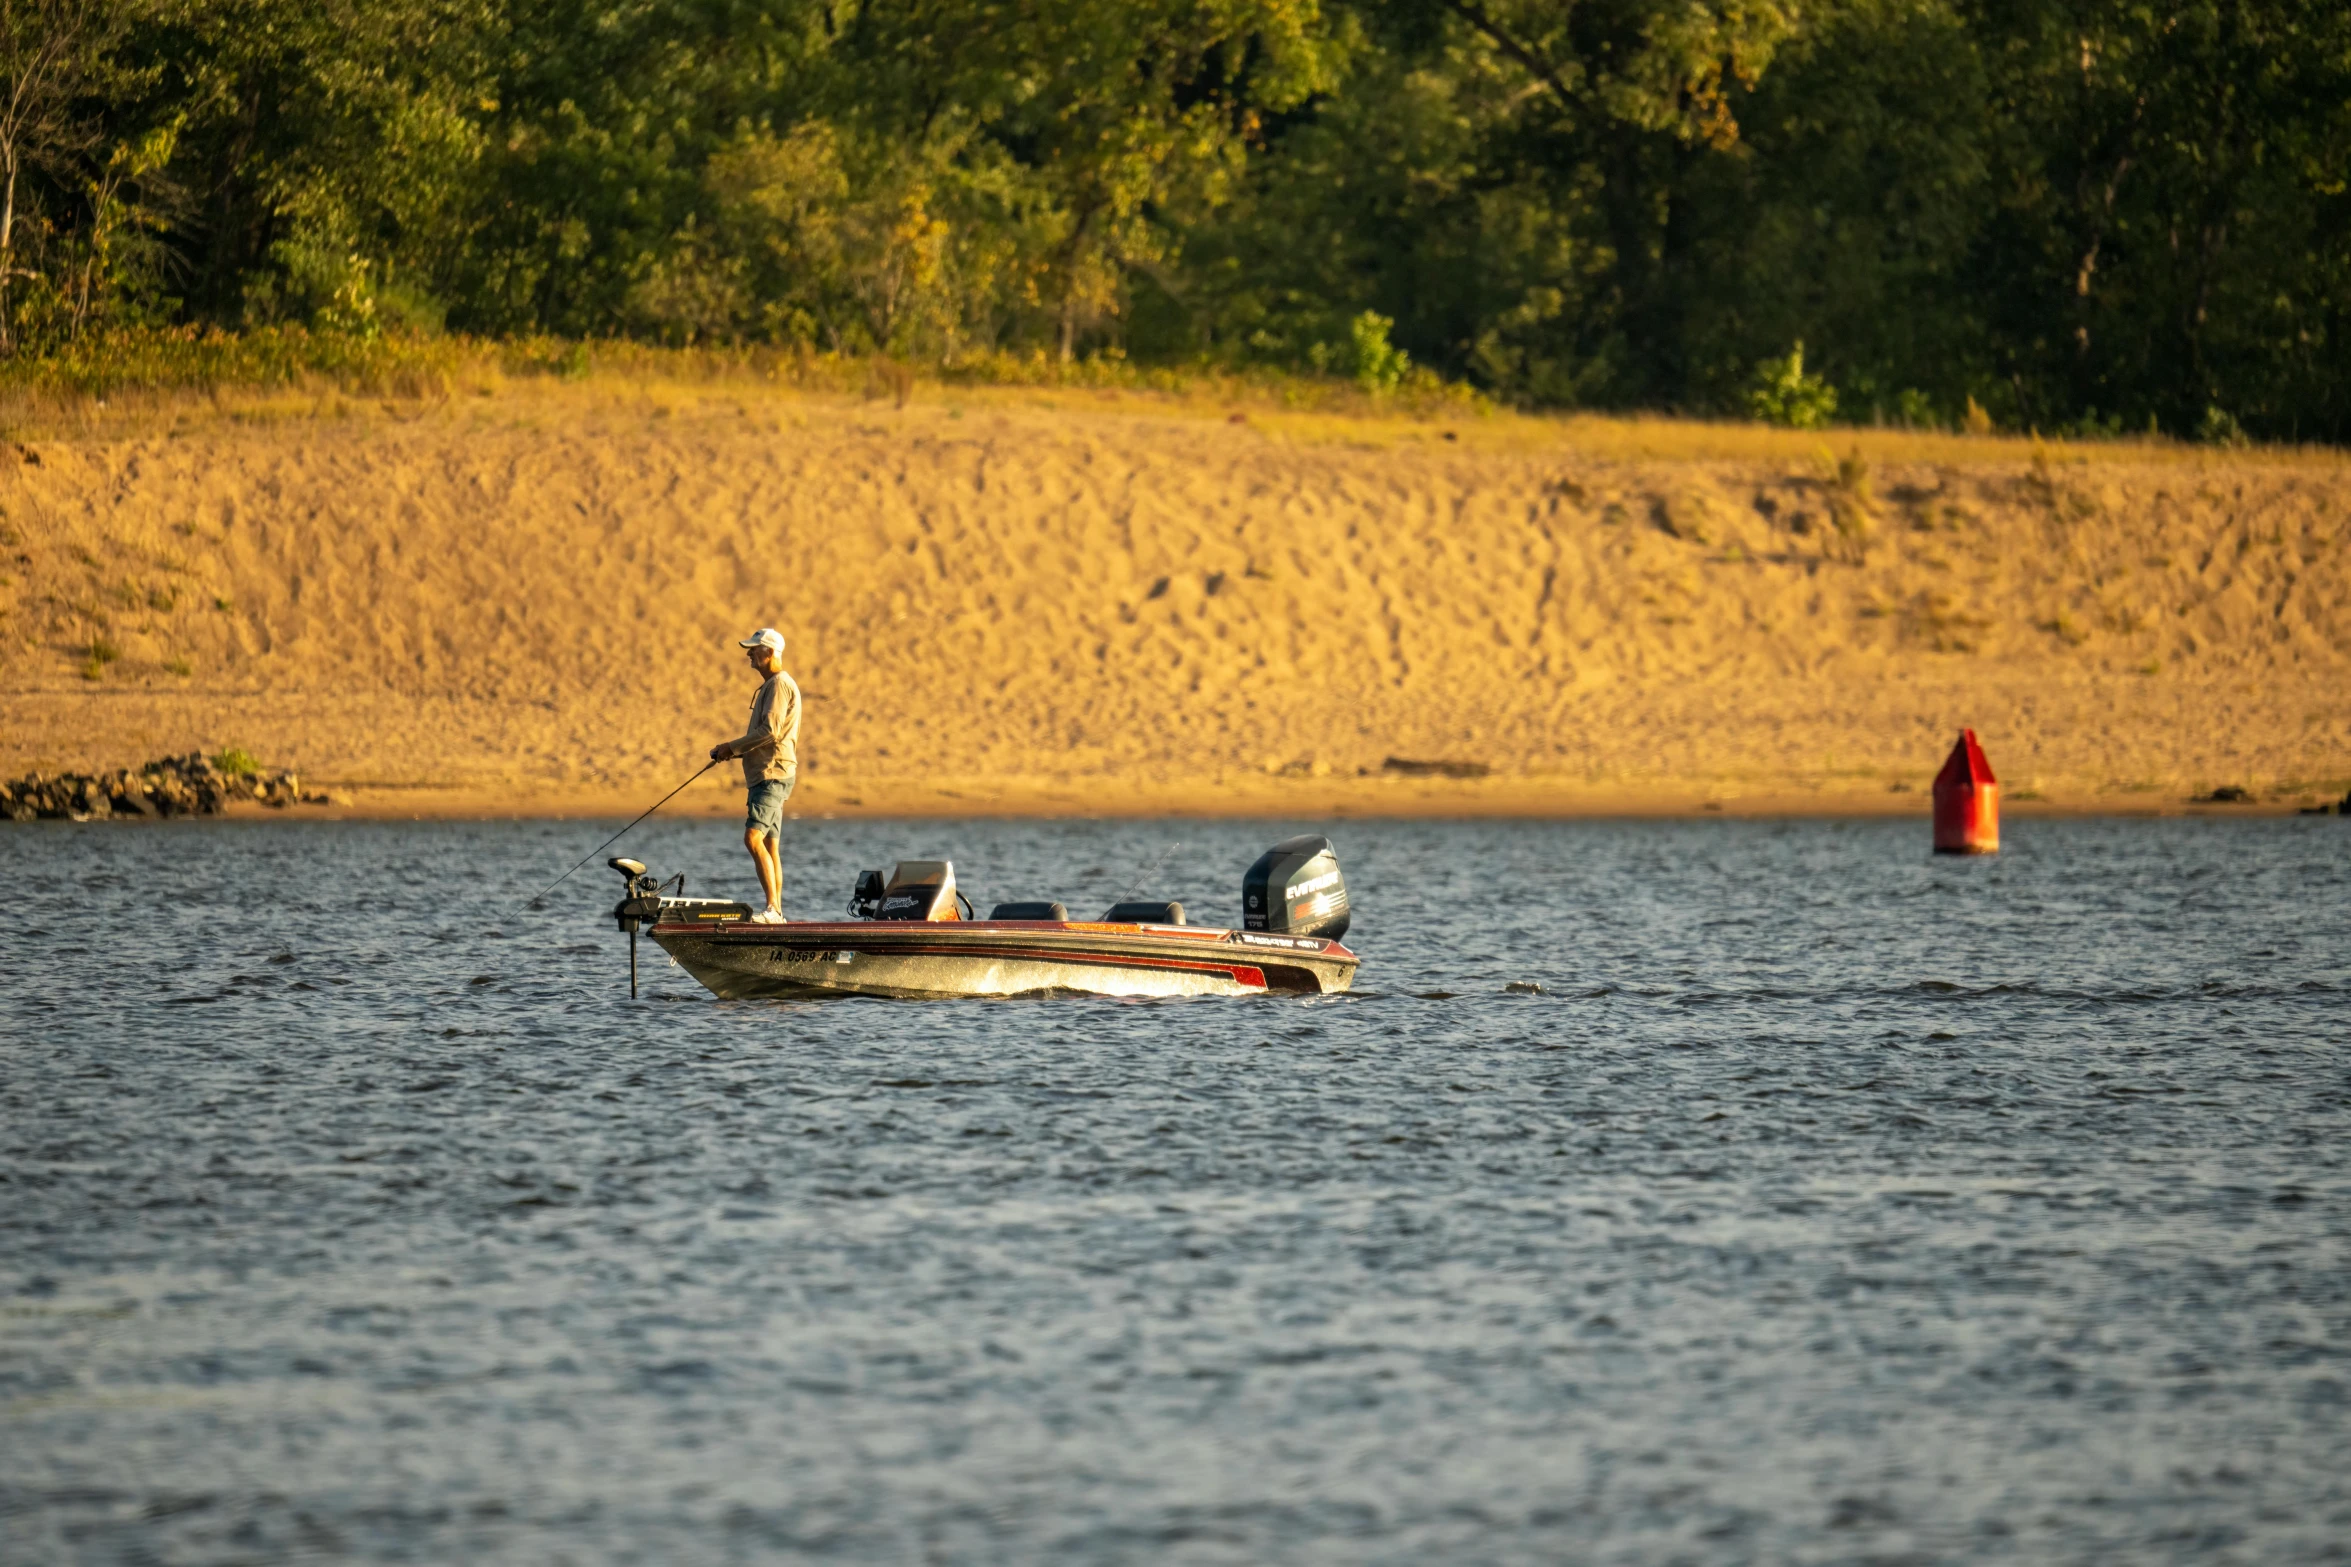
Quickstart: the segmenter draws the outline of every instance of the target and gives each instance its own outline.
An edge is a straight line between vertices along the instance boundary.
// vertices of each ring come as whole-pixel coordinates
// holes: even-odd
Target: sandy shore
[[[2289,809],[2351,788],[2351,463],[2338,453],[2252,453],[1601,421],[1349,419],[1103,393],[924,393],[902,409],[768,387],[484,383],[429,407],[296,397],[101,413],[0,449],[0,773],[123,765],[168,752],[241,745],[373,815],[635,814],[738,723],[752,685],[732,640],[763,622],[781,626],[808,699],[803,814],[1565,814],[1914,812],[1957,727],[1977,728],[2017,810],[2171,810],[2221,784]],[[729,813],[738,788],[714,773],[676,808]],[[1486,769],[1472,779],[1397,775],[1389,759]]]
[[[1670,789],[1579,790],[1541,785],[1439,783],[1400,788],[1363,780],[1344,780],[1291,790],[1242,785],[1201,791],[1143,790],[1107,804],[1063,787],[996,782],[974,790],[906,788],[842,798],[820,788],[802,791],[788,817],[795,822],[856,818],[1224,818],[1267,821],[1385,819],[1575,819],[1854,817],[1927,817],[1928,798],[1917,793],[1725,792],[1720,797]],[[648,796],[583,793],[523,796],[477,789],[376,788],[336,791],[335,805],[280,810],[239,803],[222,813],[232,821],[563,819],[626,822],[648,807]],[[2002,807],[2006,820],[2095,816],[2233,816],[2294,814],[2310,802],[2289,797],[2217,803],[2152,793],[2059,800],[2039,796]],[[659,817],[739,822],[742,806],[740,787],[683,797],[660,810]]]

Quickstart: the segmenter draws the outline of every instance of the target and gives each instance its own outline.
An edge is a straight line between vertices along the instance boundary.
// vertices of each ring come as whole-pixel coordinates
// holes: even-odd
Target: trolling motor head
[[[606,861],[611,868],[623,876],[625,885],[624,899],[612,910],[619,930],[634,936],[639,923],[652,923],[658,919],[661,903],[659,885],[643,862],[628,857],[614,857]]]

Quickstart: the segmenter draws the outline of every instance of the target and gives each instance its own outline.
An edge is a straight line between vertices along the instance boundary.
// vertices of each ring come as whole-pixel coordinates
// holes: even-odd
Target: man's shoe
[[[755,912],[750,917],[750,922],[764,924],[776,924],[788,922],[786,916],[778,909],[770,908]]]

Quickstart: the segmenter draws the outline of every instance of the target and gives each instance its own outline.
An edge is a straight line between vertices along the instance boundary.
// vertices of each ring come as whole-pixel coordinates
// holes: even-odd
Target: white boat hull
[[[704,986],[723,998],[867,995],[906,998],[991,997],[1065,993],[1142,997],[1334,992],[1349,989],[1359,960],[1338,942],[1200,927],[1061,922],[959,922],[857,921],[768,925],[737,921],[655,924],[651,938]]]

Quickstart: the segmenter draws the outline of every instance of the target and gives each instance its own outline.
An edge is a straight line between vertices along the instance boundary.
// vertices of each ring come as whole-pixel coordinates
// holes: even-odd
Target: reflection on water
[[[2350,1536],[2351,829],[2293,820],[2013,823],[1997,862],[1933,861],[1918,824],[796,824],[787,848],[793,913],[836,910],[861,866],[951,855],[974,902],[1053,897],[1092,914],[1177,841],[1145,891],[1230,920],[1248,861],[1289,831],[1331,827],[1355,894],[1361,990],[1315,1001],[718,1004],[649,949],[647,998],[630,1004],[609,872],[591,866],[536,914],[521,901],[604,834],[583,824],[46,826],[6,832],[21,885],[0,996],[0,1560],[871,1561],[2314,1560]],[[630,846],[703,891],[749,886],[731,824],[651,825]]]

